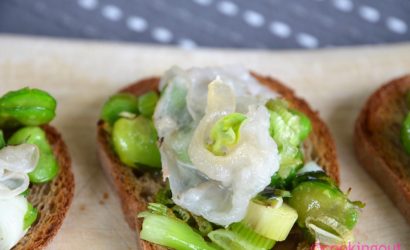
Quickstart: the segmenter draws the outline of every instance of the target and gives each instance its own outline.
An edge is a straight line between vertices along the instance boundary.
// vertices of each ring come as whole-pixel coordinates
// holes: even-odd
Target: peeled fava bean
[[[161,167],[160,154],[156,144],[157,142],[158,136],[152,121],[142,116],[139,116],[133,119],[123,118],[118,119],[114,124],[112,132],[112,137],[114,149],[122,162],[131,167],[137,168],[140,164],[157,168]]]
[[[36,167],[33,171],[28,174],[31,182],[36,183],[44,183],[52,180],[58,173],[59,168],[58,164],[51,147],[47,139],[45,132],[39,127],[25,127],[16,131],[9,139],[7,144],[13,145],[17,145],[23,143],[27,143],[36,145],[40,151],[40,157]]]
[[[315,181],[310,181],[302,182],[293,189],[291,193],[292,195],[289,200],[289,205],[293,207],[298,213],[298,223],[302,228],[306,226],[305,222],[307,218],[318,218],[322,216],[326,216],[331,217],[350,230],[353,228],[357,221],[358,217],[358,209],[355,204],[351,203],[347,198],[345,194],[341,192],[338,188],[320,180]]]
[[[146,117],[150,118],[154,114],[155,108],[159,98],[157,93],[153,91],[151,91],[139,97],[138,102],[138,108],[140,113]]]
[[[129,93],[120,93],[110,97],[108,101],[104,105],[102,109],[101,115],[101,119],[108,123],[112,125],[119,119],[122,112],[126,112],[136,114],[138,114],[138,99],[136,96]]]
[[[6,146],[6,144],[3,132],[4,131],[0,130],[0,149]]]
[[[38,89],[23,88],[19,90],[9,92],[0,98],[0,127],[5,128],[14,128],[20,126],[36,126],[49,123],[55,116],[55,112],[57,103],[53,97],[46,92]]]
[[[407,154],[410,154],[410,112],[408,112],[402,124],[401,131],[400,130],[401,141],[404,148]]]

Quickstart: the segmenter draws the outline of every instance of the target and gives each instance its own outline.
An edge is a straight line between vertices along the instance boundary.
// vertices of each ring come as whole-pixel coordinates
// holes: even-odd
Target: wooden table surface
[[[410,227],[398,211],[383,192],[358,164],[353,153],[353,123],[366,99],[379,85],[388,80],[410,72],[410,44],[402,44],[390,46],[333,49],[314,51],[301,51],[225,50],[206,49],[196,50],[183,50],[167,47],[157,47],[145,45],[102,43],[86,41],[51,40],[40,38],[8,36],[2,35],[0,39],[0,93],[26,86],[42,88],[50,92],[58,101],[58,115],[53,123],[62,133],[70,149],[76,181],[75,198],[68,215],[58,235],[50,245],[48,249],[136,249],[136,237],[126,224],[123,218],[118,199],[103,174],[96,156],[96,131],[95,127],[101,107],[106,98],[120,88],[140,78],[160,74],[173,65],[179,65],[183,67],[200,66],[211,66],[239,64],[263,74],[273,76],[283,81],[293,88],[299,96],[303,97],[317,110],[328,125],[336,141],[341,168],[342,186],[343,191],[352,186],[351,198],[363,200],[367,205],[362,214],[356,230],[356,242],[363,244],[401,244],[401,249],[410,249]]]

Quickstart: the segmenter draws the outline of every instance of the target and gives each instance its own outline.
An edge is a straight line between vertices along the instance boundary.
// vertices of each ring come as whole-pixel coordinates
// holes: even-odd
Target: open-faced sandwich
[[[103,168],[119,194],[126,219],[131,228],[139,232],[140,238],[138,245],[143,249],[245,249],[293,249],[315,243],[340,245],[352,240],[352,231],[358,219],[360,202],[351,202],[338,187],[339,175],[335,146],[325,125],[304,101],[296,97],[291,90],[275,80],[263,77],[240,68],[194,68],[186,71],[174,66],[161,77],[142,80],[113,95],[104,105],[98,128],[99,152]]]
[[[74,180],[70,164],[70,158],[65,144],[57,130],[48,124],[55,116],[56,100],[46,92],[38,89],[23,88],[19,90],[9,92],[0,98],[0,250],[19,249],[23,250],[41,249],[49,243],[59,229],[61,225],[72,200],[74,188]]]
[[[379,184],[402,213],[410,224],[410,74],[383,85],[371,95],[367,101],[356,122],[355,131],[355,144],[356,154],[361,164],[367,171]]]

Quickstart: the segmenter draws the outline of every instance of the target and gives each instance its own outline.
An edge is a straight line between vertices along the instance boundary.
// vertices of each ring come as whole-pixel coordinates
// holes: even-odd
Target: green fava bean
[[[142,116],[139,116],[133,119],[123,118],[118,119],[114,124],[112,132],[112,137],[114,149],[122,162],[131,167],[137,168],[139,164],[157,168],[161,168],[160,154],[156,144],[158,137],[152,121]]]
[[[289,205],[293,207],[298,213],[298,223],[301,228],[305,227],[306,218],[319,218],[325,216],[333,218],[350,230],[353,228],[357,221],[359,213],[357,207],[348,200],[345,195],[338,188],[319,180],[317,181],[308,181],[300,184],[292,190],[289,200]]]
[[[410,91],[408,91],[405,95],[405,100],[406,106],[409,110],[410,108]]]
[[[104,105],[102,109],[101,115],[101,119],[110,124],[111,125],[113,125],[115,121],[119,119],[120,117],[120,113],[125,112],[133,113],[134,114],[138,114],[138,99],[136,96],[129,93],[120,93],[110,97],[109,99]]]
[[[296,110],[292,110],[292,113],[297,115],[299,118],[299,137],[301,142],[303,142],[309,135],[312,130],[312,125],[310,119],[303,113]]]
[[[27,209],[26,213],[24,217],[24,222],[23,229],[26,230],[35,222],[38,216],[38,210],[32,206],[32,204],[28,202],[27,207]]]
[[[59,167],[56,159],[54,155],[51,147],[47,139],[45,132],[39,127],[25,127],[15,132],[8,140],[8,144],[12,145],[16,145],[26,143],[37,145],[40,151],[40,156],[39,161],[36,167],[33,171],[28,174],[31,182],[36,183],[42,183],[50,181],[58,174]]]
[[[19,90],[9,92],[0,98],[0,127],[5,128],[10,128],[17,127],[22,125],[27,126],[36,126],[48,123],[55,117],[55,113],[57,102],[53,97],[46,92],[38,89],[23,88]]]
[[[6,144],[3,132],[4,131],[0,130],[0,149],[1,149],[6,146]]]
[[[159,98],[156,92],[152,91],[151,91],[139,97],[138,102],[138,108],[140,113],[145,116],[149,118],[152,117],[153,114],[155,110],[155,108]]]
[[[400,130],[401,141],[406,153],[410,154],[410,111],[406,116],[402,124],[401,131]]]

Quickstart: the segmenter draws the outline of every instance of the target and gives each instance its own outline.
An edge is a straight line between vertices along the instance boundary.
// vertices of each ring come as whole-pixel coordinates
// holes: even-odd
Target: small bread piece
[[[146,209],[148,203],[153,201],[154,196],[163,185],[161,173],[140,172],[132,169],[122,164],[111,147],[110,140],[110,136],[104,129],[104,122],[100,120],[98,124],[97,141],[98,139],[98,150],[101,164],[108,178],[115,188],[119,196],[126,221],[131,228],[139,233],[142,227],[142,220],[135,216]],[[293,91],[276,80],[251,73],[261,84],[268,86],[273,91],[278,93],[287,100],[288,100],[291,106],[303,112],[311,119],[313,130],[305,145],[305,150],[310,153],[306,158],[316,160],[335,181],[339,183],[339,170],[337,161],[335,145],[332,139],[328,129],[318,116],[317,112],[313,111],[305,101],[295,96]],[[149,78],[135,83],[120,91],[123,92],[128,92],[138,96],[150,90],[158,91],[159,78]],[[291,234],[285,242],[280,244],[280,249],[294,249],[302,237],[296,232]],[[166,249],[166,248],[138,239],[137,242],[139,249],[149,250],[154,249]]]
[[[71,160],[66,146],[61,136],[55,128],[49,125],[41,126],[45,131],[49,142],[57,159],[59,166],[59,174],[50,182],[45,184],[32,186],[30,192],[28,199],[38,211],[39,217],[26,234],[12,250],[32,250],[43,249],[52,239],[54,237],[61,226],[72,201],[74,193],[74,177],[71,168]]]
[[[406,94],[410,89],[410,75],[398,78],[382,86],[369,97],[355,124],[355,133],[354,142],[356,154],[360,163],[382,188],[393,202],[397,206],[410,224],[410,156],[406,154],[400,140],[400,133],[401,125],[408,110],[406,103]]]

